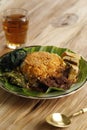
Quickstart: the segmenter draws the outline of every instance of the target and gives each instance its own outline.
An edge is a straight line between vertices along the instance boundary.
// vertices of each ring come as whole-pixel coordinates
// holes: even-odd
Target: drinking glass
[[[28,11],[24,9],[16,8],[14,9],[8,9],[3,12],[3,27],[6,39],[7,47],[13,49],[20,48],[20,47],[25,45],[27,36],[28,26],[29,21],[28,18]]]

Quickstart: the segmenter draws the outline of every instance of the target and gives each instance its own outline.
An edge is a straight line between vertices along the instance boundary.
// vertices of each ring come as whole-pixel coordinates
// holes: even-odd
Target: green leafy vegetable
[[[26,56],[27,52],[22,49],[18,50],[16,50],[4,55],[0,58],[0,71],[6,72],[7,70],[7,72],[12,70],[16,67],[20,65],[20,64],[24,59]]]

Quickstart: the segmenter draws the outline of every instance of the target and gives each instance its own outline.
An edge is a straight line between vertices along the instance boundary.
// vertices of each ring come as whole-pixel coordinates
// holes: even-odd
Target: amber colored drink
[[[28,21],[27,17],[24,16],[26,15],[20,14],[12,14],[4,17],[6,18],[3,20],[3,28],[5,33],[7,44],[8,47],[14,49],[15,49],[25,44],[26,40],[27,33],[28,27]]]

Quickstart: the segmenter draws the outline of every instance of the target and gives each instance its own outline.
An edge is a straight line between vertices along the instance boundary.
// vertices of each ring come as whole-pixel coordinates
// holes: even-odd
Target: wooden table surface
[[[29,12],[29,19],[30,19],[28,35],[27,42],[26,46],[37,45],[54,45],[60,47],[65,47],[73,50],[81,55],[87,60],[87,0],[31,0],[8,0],[10,1],[4,0],[0,0],[0,55],[4,54],[5,53],[9,51],[11,51],[5,47],[5,38],[1,22],[1,15],[4,10],[10,8],[24,8],[28,10]],[[56,128],[49,125],[45,122],[45,117],[49,114],[55,112],[59,112],[64,113],[68,115],[72,114],[80,109],[84,107],[87,107],[87,83],[84,84],[86,85],[83,85],[82,89],[71,95],[58,99],[45,100],[41,100],[27,99],[15,96],[5,91],[0,88],[0,130],[61,130],[60,128]],[[77,117],[72,120],[72,124],[67,128],[64,128],[64,130],[87,130],[87,113],[84,114]]]

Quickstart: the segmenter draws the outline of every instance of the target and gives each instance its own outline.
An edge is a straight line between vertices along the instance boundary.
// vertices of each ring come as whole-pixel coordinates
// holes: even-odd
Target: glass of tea
[[[27,36],[28,26],[29,21],[28,18],[28,12],[27,10],[18,8],[19,9],[8,9],[3,12],[3,28],[5,33],[6,41],[7,44],[6,44],[8,48],[14,49],[19,48],[25,45]]]

